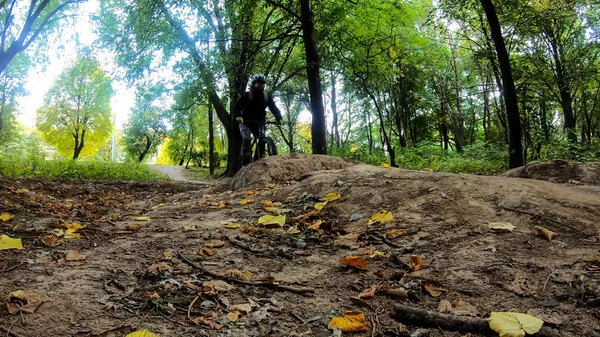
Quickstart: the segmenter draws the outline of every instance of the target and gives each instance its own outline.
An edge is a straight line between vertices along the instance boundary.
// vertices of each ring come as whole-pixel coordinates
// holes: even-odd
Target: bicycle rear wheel
[[[265,137],[259,140],[259,148],[262,150],[260,154],[262,159],[263,158],[267,156],[273,156],[277,155],[277,148],[275,143],[272,139],[268,137]]]

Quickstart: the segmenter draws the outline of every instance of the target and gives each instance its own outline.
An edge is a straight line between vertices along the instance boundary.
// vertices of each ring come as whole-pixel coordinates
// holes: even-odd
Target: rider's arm
[[[268,105],[269,109],[272,113],[278,122],[279,121],[282,119],[282,118],[280,110],[277,107],[271,96],[269,94]]]
[[[238,101],[235,105],[234,108],[235,117],[242,117],[242,112],[245,107],[246,107],[248,99],[248,93],[245,93]]]

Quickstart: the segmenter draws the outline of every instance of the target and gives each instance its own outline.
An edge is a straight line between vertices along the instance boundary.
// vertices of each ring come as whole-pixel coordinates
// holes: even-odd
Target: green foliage
[[[56,147],[58,151],[66,157],[76,159],[81,155],[92,155],[106,142],[112,129],[110,104],[110,100],[114,93],[109,76],[101,70],[98,62],[87,52],[81,55],[74,64],[69,67],[59,76],[46,95],[44,105],[37,111],[37,127],[47,142]]]

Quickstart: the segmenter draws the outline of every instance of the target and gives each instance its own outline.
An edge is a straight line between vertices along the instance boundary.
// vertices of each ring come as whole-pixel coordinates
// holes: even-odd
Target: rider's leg
[[[240,154],[241,162],[242,166],[248,165],[251,161],[252,156],[251,149],[252,132],[250,128],[244,124],[240,124],[239,126],[242,137],[242,144]]]

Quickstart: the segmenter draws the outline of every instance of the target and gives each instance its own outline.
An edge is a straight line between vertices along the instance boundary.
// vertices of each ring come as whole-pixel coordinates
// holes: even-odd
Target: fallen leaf
[[[87,260],[88,255],[82,254],[75,250],[68,250],[65,255],[65,261],[83,261]]]
[[[263,203],[263,207],[265,208],[269,207],[273,207],[273,205],[272,201],[266,201]]]
[[[451,313],[453,309],[452,306],[452,304],[447,300],[441,300],[439,304],[438,305],[438,312],[443,313]]]
[[[307,212],[307,216],[311,217],[315,217],[319,216],[320,212],[321,211],[314,209],[316,210],[313,210],[308,213]]]
[[[126,336],[127,337],[159,337],[159,335],[155,334],[148,330],[144,330],[139,330],[131,333]]]
[[[540,226],[535,226],[536,231],[537,229],[537,234],[544,237],[549,241],[550,241],[558,234],[545,228]]]
[[[211,281],[206,281],[201,285],[206,288],[210,288],[216,291],[225,292],[232,290],[235,287],[222,280],[209,280]]]
[[[278,207],[265,207],[264,209],[269,212],[277,214],[277,215],[291,212],[291,209],[282,209]]]
[[[285,225],[286,217],[285,215],[262,215],[258,220],[258,224],[267,228],[279,227],[283,227]]]
[[[391,168],[391,165],[386,163],[383,163],[381,166],[385,168],[389,168],[387,169]]]
[[[313,230],[319,230],[324,226],[322,225],[327,225],[321,219],[317,219],[314,223],[308,226],[307,228]]]
[[[149,217],[141,216],[139,217],[135,217],[134,220],[137,221],[149,221],[150,219]]]
[[[417,255],[411,255],[409,261],[409,267],[414,271],[416,271],[420,270],[424,262],[422,257],[421,257]]]
[[[211,248],[219,248],[224,246],[225,244],[226,243],[222,240],[211,240],[204,244],[204,246]]]
[[[363,255],[370,255],[374,253],[376,251],[372,248],[364,248],[362,252]]]
[[[217,208],[220,209],[225,209],[227,207],[225,203],[223,202],[221,202],[218,206]]]
[[[238,312],[246,314],[250,313],[252,310],[251,304],[247,303],[243,304],[239,304],[231,306],[230,306],[228,310],[231,312]]]
[[[199,317],[192,320],[195,324],[200,325],[206,326],[208,329],[217,330],[221,329],[222,325],[213,321],[212,319],[208,319],[204,317]]]
[[[253,226],[247,225],[246,225],[242,231],[245,233],[250,234],[248,233],[253,233],[255,232],[255,228]]]
[[[42,264],[44,264],[51,263],[53,260],[51,256],[43,256],[45,257],[41,257],[35,260],[35,263]]]
[[[370,255],[370,258],[375,259],[381,259],[385,258],[385,253],[380,251],[374,251],[373,254]]]
[[[158,292],[154,291],[155,292],[146,292],[146,296],[150,298],[158,299],[160,298],[160,294],[159,296]]]
[[[427,280],[424,284],[424,289],[433,297],[439,297],[443,292],[447,292],[448,291],[446,287],[444,287],[441,283],[437,281]]]
[[[385,223],[390,221],[393,220],[393,215],[392,213],[387,211],[388,210],[380,210],[380,211],[372,216],[371,217],[368,222],[369,225],[376,223]]]
[[[0,238],[0,250],[8,250],[13,249],[22,250],[23,248],[22,243],[20,238],[16,239],[14,239],[8,236],[3,234]]]
[[[6,222],[14,218],[14,215],[7,213],[3,213],[1,214],[0,215],[0,221]]]
[[[381,293],[392,298],[398,299],[404,301],[408,300],[408,294],[404,291],[401,289],[383,289],[382,288]]]
[[[251,190],[247,192],[248,195],[252,195],[256,194],[256,192],[252,190]]]
[[[327,202],[331,202],[337,200],[341,198],[341,196],[339,193],[331,192],[332,193],[328,193],[325,197],[318,199],[321,201]]]
[[[383,279],[385,278],[385,272],[383,270],[379,270],[374,273],[374,274],[379,277]]]
[[[236,311],[234,312],[230,312],[227,314],[227,318],[232,322],[237,322],[238,318],[239,320],[240,312]]]
[[[197,251],[198,256],[199,255],[204,256],[212,256],[216,254],[216,252],[214,249],[208,248],[203,248]]]
[[[207,194],[203,194],[203,198],[208,199],[212,198],[212,195]]]
[[[494,223],[488,223],[488,226],[490,230],[497,232],[512,232],[515,228],[515,226],[508,222],[496,222]]]
[[[347,256],[349,257],[344,257],[339,260],[339,262],[343,265],[350,267],[352,267],[363,270],[368,270],[368,262],[363,258],[359,256]]]
[[[40,238],[40,240],[45,246],[50,247],[55,247],[61,244],[61,242],[58,237],[53,235],[48,235],[50,236],[45,236]]]
[[[365,300],[374,298],[376,293],[377,293],[380,288],[378,285],[374,285],[369,288],[364,290],[361,294],[359,294],[358,298]]]
[[[232,278],[239,279],[241,280],[250,282],[253,278],[253,274],[252,273],[248,271],[232,270],[228,270],[227,272],[227,276]]]
[[[7,304],[7,309],[10,314],[25,313],[33,314],[43,303],[50,301],[50,298],[45,294],[41,292],[34,290],[17,290],[9,294],[9,298]]]
[[[326,206],[328,202],[326,201],[322,202],[320,202],[315,204],[314,207],[315,209],[320,211],[321,210]]]
[[[165,250],[162,255],[161,260],[164,261],[168,261],[172,260],[175,256],[176,255],[174,251],[172,250]]]
[[[157,273],[169,270],[172,270],[172,267],[165,262],[163,262],[156,264],[152,264],[148,269],[149,271],[153,273]]]
[[[301,233],[301,232],[298,228],[297,226],[294,226],[290,227],[287,231],[287,233],[292,235],[295,234]]]
[[[241,201],[241,205],[245,205],[253,202],[253,200],[251,199],[244,199]]]
[[[236,229],[240,227],[241,225],[236,223],[233,223],[226,225],[227,228],[232,229]]]
[[[76,232],[80,229],[86,228],[86,226],[78,223],[66,223],[62,225],[66,230],[63,235],[65,239],[82,238],[82,234]]]
[[[142,227],[142,225],[138,224],[132,224],[134,225],[130,225],[126,227],[126,230],[130,231],[135,232],[139,231]]]
[[[409,230],[410,229],[392,229],[384,233],[385,237],[389,239],[394,239],[400,236],[402,236],[408,234]]]
[[[523,337],[527,334],[533,335],[537,333],[541,328],[544,322],[540,319],[526,314],[510,312],[492,312],[487,320],[491,329],[500,334],[500,337]]]
[[[354,304],[360,307],[365,307],[370,309],[373,310],[373,307],[366,301],[357,297],[350,297],[350,299],[352,302]]]
[[[357,310],[353,311],[347,310],[343,310],[343,317],[336,317],[332,318],[328,325],[328,329],[332,330],[336,328],[340,329],[343,332],[352,332],[367,331],[366,320],[365,316],[362,312]]]

